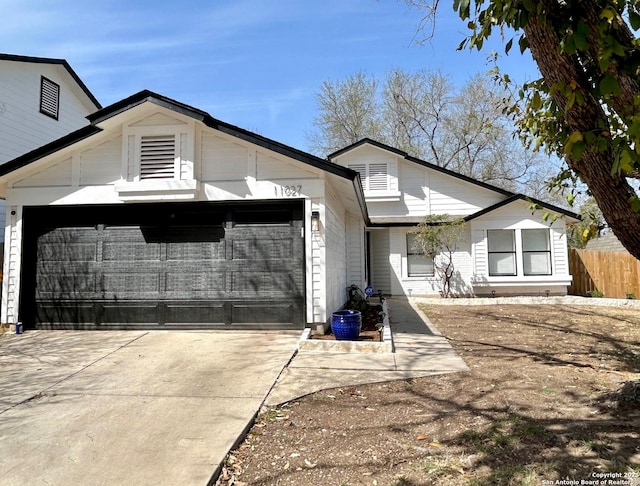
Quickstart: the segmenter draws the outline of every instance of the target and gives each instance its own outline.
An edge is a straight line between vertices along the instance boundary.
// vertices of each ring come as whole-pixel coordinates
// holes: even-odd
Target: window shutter
[[[357,171],[360,175],[360,177],[362,184],[364,190],[367,190],[367,174],[366,169],[367,171],[367,165],[363,163],[361,164],[348,164],[348,168],[352,170]]]
[[[60,89],[59,85],[44,77],[41,78],[40,112],[57,120],[59,112],[59,97]]]
[[[142,136],[140,148],[140,179],[173,179],[175,172],[176,144],[175,135],[159,135],[155,136]]]
[[[389,189],[388,180],[388,169],[386,163],[373,163],[369,165],[369,185],[368,189],[372,191],[379,190],[383,191]]]

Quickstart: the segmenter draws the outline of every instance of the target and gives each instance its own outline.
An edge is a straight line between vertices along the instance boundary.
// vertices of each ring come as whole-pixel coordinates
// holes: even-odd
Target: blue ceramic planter
[[[331,328],[336,340],[357,340],[361,329],[362,322],[361,311],[343,310],[332,313]]]

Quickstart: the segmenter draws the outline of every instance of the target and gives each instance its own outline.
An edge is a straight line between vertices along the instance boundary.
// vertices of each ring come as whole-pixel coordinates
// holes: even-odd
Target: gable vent
[[[158,135],[156,136],[142,136],[140,149],[140,179],[170,179],[174,178],[175,171],[176,143],[175,135]]]
[[[386,163],[373,163],[369,165],[369,190],[389,190],[388,179],[388,171]]]
[[[57,120],[59,112],[59,102],[60,86],[54,82],[44,77],[41,77],[41,81],[40,112]]]

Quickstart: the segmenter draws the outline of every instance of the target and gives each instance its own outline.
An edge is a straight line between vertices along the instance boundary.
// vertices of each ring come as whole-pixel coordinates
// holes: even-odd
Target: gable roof
[[[480,181],[465,175],[453,171],[415,157],[411,156],[406,152],[374,140],[369,138],[365,138],[361,140],[335,152],[327,156],[327,159],[332,159],[341,156],[348,152],[367,144],[395,154],[410,162],[417,164],[458,179],[501,194],[507,196],[513,196],[515,193],[488,183]]]
[[[101,132],[100,124],[120,114],[145,103],[151,103],[192,118],[201,122],[208,127],[256,145],[345,179],[352,181],[358,204],[367,223],[369,218],[359,173],[326,160],[214,118],[207,113],[201,110],[153,92],[146,89],[131,96],[99,110],[88,116],[90,124],[63,137],[38,148],[17,158],[0,165],[0,177],[20,168],[24,167],[58,151]]]
[[[518,200],[528,202],[550,211],[579,221],[582,218],[576,213],[552,204],[521,194],[512,192],[501,188],[472,178],[444,168],[409,155],[404,151],[368,138],[365,138],[357,142],[331,154],[326,158],[333,159],[364,145],[370,145],[395,154],[406,160],[464,181],[501,194],[507,197],[503,200],[495,204],[462,218],[466,221],[470,221],[484,215],[501,208]],[[403,218],[394,218],[388,221],[383,218],[377,218],[373,225],[376,226],[406,226],[418,224],[415,217],[407,217]]]
[[[581,220],[581,216],[576,213],[552,204],[521,194],[513,194],[512,196],[489,207],[483,209],[464,218],[465,221],[470,221],[484,215],[508,205],[516,201],[521,200],[548,210],[555,213],[574,219],[577,221]]]
[[[42,64],[48,64],[59,65],[63,67],[73,79],[75,82],[81,89],[90,101],[97,109],[101,109],[103,107],[65,59],[61,59],[37,57],[0,53],[0,60],[9,61]]]

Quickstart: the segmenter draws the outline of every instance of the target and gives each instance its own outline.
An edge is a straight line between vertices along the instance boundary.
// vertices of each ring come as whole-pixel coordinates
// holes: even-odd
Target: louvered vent
[[[379,163],[375,164],[373,163],[369,165],[369,174],[368,189],[372,191],[377,190],[389,190],[388,179],[387,163]]]
[[[57,120],[59,111],[59,99],[60,89],[59,85],[44,77],[41,78],[40,112]]]
[[[175,135],[158,135],[156,136],[141,136],[141,143],[140,168],[140,179],[173,179],[175,172],[176,144]]]

